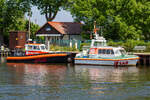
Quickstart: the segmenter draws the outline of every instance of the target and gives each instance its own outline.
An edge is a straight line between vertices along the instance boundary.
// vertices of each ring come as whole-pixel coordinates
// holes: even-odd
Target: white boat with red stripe
[[[92,65],[104,65],[109,66],[107,65],[114,66],[130,66],[134,65],[133,66],[137,65],[137,63],[139,59],[139,57],[135,55],[128,55],[125,50],[125,49],[121,47],[117,47],[107,46],[106,41],[104,37],[101,37],[97,34],[96,29],[94,26],[95,37],[92,41],[89,49],[84,50],[80,53],[76,55],[75,60],[75,64],[79,64]]]

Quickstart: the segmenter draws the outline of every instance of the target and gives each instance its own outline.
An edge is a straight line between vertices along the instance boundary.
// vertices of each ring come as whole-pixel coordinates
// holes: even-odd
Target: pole
[[[94,21],[94,33],[97,34],[96,25],[96,21]]]
[[[99,35],[97,34],[96,21],[94,21],[94,27],[95,39],[98,39]]]
[[[30,33],[31,35],[30,30],[30,23],[31,11],[29,11],[29,21],[28,28],[29,26],[28,31],[28,35],[29,35],[28,39],[30,40]]]

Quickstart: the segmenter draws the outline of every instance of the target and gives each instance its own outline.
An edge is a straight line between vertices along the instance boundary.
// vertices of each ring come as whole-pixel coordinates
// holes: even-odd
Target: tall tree
[[[91,31],[93,26],[92,26],[94,21],[96,21],[99,26],[103,26],[104,28],[103,35],[108,39],[118,40],[135,39],[148,39],[150,40],[150,31],[149,25],[150,21],[150,1],[148,0],[69,0],[70,5],[68,8],[71,12],[73,16],[76,21],[82,21],[88,26]]]
[[[35,4],[41,12],[41,14],[44,14],[47,21],[52,21],[56,16],[59,10],[64,6],[67,1],[68,0],[32,0],[34,6]]]
[[[30,7],[29,0],[1,0],[0,2],[0,6],[2,9],[0,11],[0,30],[1,38],[4,38],[5,35],[6,37],[5,41],[6,39],[7,41],[8,36],[8,32],[11,28],[15,27],[16,23],[18,18],[23,18],[25,13],[30,9]]]
[[[0,8],[3,8],[1,9],[0,10],[0,43],[3,42],[3,23],[4,17],[3,16],[5,5],[5,0],[1,0],[0,3]]]

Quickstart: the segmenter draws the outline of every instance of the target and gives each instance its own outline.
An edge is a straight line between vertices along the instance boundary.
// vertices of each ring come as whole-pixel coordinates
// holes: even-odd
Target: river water
[[[139,66],[125,67],[102,66],[92,66],[64,64],[35,64],[13,63],[7,63],[3,62],[5,63],[0,63],[0,100],[150,100],[150,67]]]

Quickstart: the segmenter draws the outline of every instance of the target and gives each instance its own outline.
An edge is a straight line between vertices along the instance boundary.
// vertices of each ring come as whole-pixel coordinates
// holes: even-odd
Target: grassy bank
[[[116,47],[120,46],[124,48],[126,48],[124,49],[128,52],[150,52],[150,42],[141,41],[137,40],[128,40],[124,41],[117,41],[119,42],[113,41],[108,41],[107,44],[108,46],[112,46]],[[50,48],[51,51],[82,51],[83,47],[88,46],[90,46],[90,40],[89,42],[85,42],[80,44],[80,49],[76,49],[75,47],[61,46],[55,45],[51,45]],[[144,46],[147,48],[143,51],[134,50],[135,46]]]
[[[111,41],[107,41],[107,45],[109,46],[113,46],[116,47],[120,46],[124,48],[126,48],[124,49],[128,52],[150,52],[150,42],[147,42],[140,40],[141,41],[137,40],[132,40],[120,41],[116,41],[118,42],[114,41],[110,40]],[[134,50],[135,46],[146,46],[146,49],[143,51]],[[81,43],[81,47],[80,49],[81,51],[83,47],[86,46],[90,46],[90,42],[88,43]]]
[[[109,46],[120,46],[124,48],[126,48],[124,49],[128,52],[150,52],[150,42],[141,41],[137,40],[128,40],[126,41],[122,41],[118,42],[110,41],[108,43]],[[146,46],[146,49],[144,51],[140,51],[134,50],[135,46]]]
[[[51,45],[50,48],[51,51],[80,51],[74,47],[61,46],[55,45]]]

